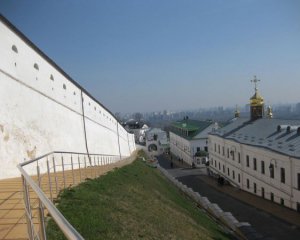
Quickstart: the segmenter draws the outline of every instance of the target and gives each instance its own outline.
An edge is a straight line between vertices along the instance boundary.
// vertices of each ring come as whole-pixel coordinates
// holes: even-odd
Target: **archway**
[[[148,151],[150,152],[157,151],[158,148],[156,144],[150,144],[148,147]]]

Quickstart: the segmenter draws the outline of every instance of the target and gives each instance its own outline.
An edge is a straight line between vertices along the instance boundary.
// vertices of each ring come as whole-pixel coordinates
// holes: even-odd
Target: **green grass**
[[[60,195],[58,201],[58,208],[70,222],[82,235],[86,239],[200,239],[230,239],[230,236],[224,233],[218,225],[197,208],[195,204],[184,196],[179,190],[160,174],[158,170],[150,167],[140,160],[136,160],[131,164],[111,172],[94,180],[89,180],[73,188],[64,190]],[[47,233],[48,239],[64,239],[63,235],[52,220],[49,220],[47,228]]]

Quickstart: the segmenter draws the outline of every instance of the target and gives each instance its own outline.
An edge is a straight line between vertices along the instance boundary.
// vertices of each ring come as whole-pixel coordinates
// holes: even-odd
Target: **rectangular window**
[[[256,172],[257,168],[257,162],[256,158],[253,158],[253,168]]]
[[[235,155],[234,151],[231,151],[232,155],[232,160],[235,160]]]
[[[273,203],[274,201],[274,193],[271,192],[270,195],[270,199]]]
[[[235,173],[233,169],[232,172],[233,179],[235,179]]]
[[[261,161],[261,173],[264,174],[265,174],[265,166],[264,161]]]
[[[240,174],[238,174],[238,181],[240,184]]]
[[[250,187],[250,183],[248,178],[247,180],[247,187],[249,190]]]
[[[223,173],[225,173],[225,165],[223,165]]]
[[[215,168],[217,165],[217,161],[215,159]]]
[[[300,190],[300,173],[298,173],[297,176],[298,178],[298,182],[297,180],[298,184],[298,190]]]
[[[220,155],[220,145],[218,145],[218,152]]]
[[[270,178],[274,178],[274,164],[270,164],[269,168],[270,172]]]
[[[285,183],[285,169],[283,168],[280,169],[281,175],[281,182],[284,183]]]
[[[214,150],[216,153],[216,142],[214,145]]]
[[[249,167],[249,156],[247,154],[246,159],[246,166]]]
[[[221,169],[220,165],[220,161],[218,165],[219,167],[219,171]]]
[[[280,204],[284,206],[284,200],[285,199],[281,198]]]
[[[228,169],[228,176],[230,176],[230,171],[228,167],[227,171]]]
[[[240,152],[238,152],[238,163],[240,163]]]
[[[262,198],[265,198],[265,192],[263,186],[261,189]]]
[[[222,150],[223,156],[225,156],[225,149],[223,145]]]
[[[229,158],[229,149],[227,149],[227,158]]]
[[[201,151],[200,150],[200,147],[197,147],[197,152]]]
[[[257,191],[257,186],[255,182],[253,185],[254,189],[254,193],[258,192]]]

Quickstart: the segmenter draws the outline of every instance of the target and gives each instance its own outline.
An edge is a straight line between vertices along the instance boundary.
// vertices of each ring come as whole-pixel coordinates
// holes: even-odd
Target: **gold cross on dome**
[[[250,81],[253,82],[254,82],[255,86],[255,90],[257,90],[257,83],[261,81],[262,80],[257,79],[255,75],[253,80]]]

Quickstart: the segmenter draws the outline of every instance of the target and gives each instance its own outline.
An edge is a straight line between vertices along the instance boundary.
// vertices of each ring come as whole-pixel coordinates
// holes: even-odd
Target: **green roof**
[[[205,121],[193,120],[187,119],[189,120],[184,120],[171,123],[171,127],[172,127],[170,131],[180,136],[190,140],[191,139],[197,135],[202,131],[211,125],[213,123],[210,121]],[[188,131],[188,136],[185,135],[185,132]]]

